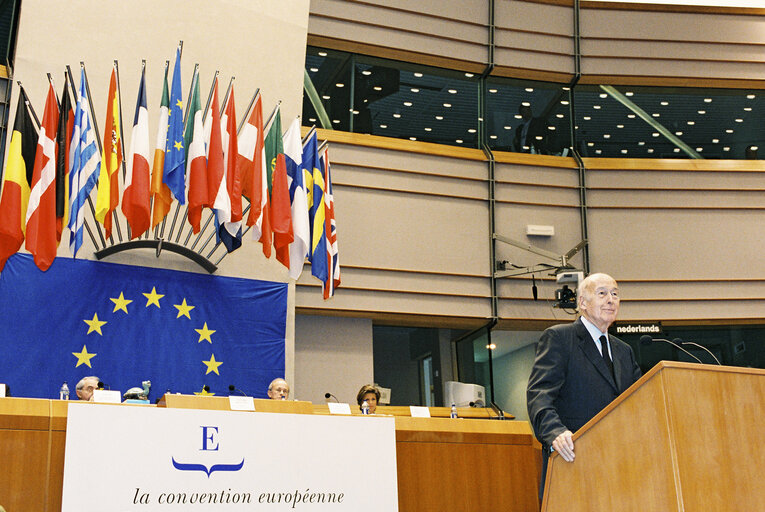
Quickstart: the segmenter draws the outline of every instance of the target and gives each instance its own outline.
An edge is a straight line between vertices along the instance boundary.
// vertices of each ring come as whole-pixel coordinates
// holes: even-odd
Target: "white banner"
[[[398,511],[394,419],[389,417],[329,416],[154,408],[71,403],[68,412],[62,507],[62,512],[109,512],[187,510],[210,511],[227,510],[322,511]]]

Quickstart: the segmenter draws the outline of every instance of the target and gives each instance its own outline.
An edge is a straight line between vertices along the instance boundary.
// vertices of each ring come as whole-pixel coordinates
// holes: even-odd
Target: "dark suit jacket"
[[[640,377],[641,372],[630,346],[614,336],[609,336],[614,367],[615,381],[583,322],[579,319],[571,324],[556,325],[545,330],[536,346],[536,356],[527,387],[527,400],[529,417],[536,436],[547,449],[554,439],[566,430],[574,432],[580,428]]]

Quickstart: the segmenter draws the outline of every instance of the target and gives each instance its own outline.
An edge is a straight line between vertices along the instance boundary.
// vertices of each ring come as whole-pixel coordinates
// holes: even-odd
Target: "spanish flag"
[[[26,211],[29,198],[38,134],[29,114],[25,101],[26,95],[21,86],[5,172],[5,181],[0,200],[0,272],[4,267],[5,263],[10,256],[19,250],[24,240],[25,232]]]
[[[103,224],[107,238],[111,236],[112,218],[112,212],[117,206],[119,202],[119,176],[118,171],[122,163],[122,157],[120,105],[117,86],[116,67],[113,67],[111,77],[108,96],[106,122],[104,126],[102,162],[98,184],[96,207],[96,220]]]

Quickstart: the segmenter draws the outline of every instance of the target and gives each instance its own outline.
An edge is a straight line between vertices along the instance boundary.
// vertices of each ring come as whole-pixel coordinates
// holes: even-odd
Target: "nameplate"
[[[329,402],[328,405],[330,414],[336,414],[349,415],[351,414],[350,405],[347,403],[341,403]]]
[[[410,406],[410,411],[411,417],[431,418],[431,417],[429,408],[425,406]]]
[[[0,384],[0,397],[6,397],[7,395],[6,384]]]
[[[241,396],[229,396],[230,409],[233,411],[255,411],[255,406],[253,397]]]
[[[99,403],[103,403],[120,404],[122,400],[120,391],[116,390],[93,390],[93,401]]]

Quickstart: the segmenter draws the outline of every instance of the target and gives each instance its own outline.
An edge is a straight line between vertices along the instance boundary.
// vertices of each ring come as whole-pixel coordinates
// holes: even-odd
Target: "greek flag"
[[[81,72],[80,89],[76,106],[72,138],[70,149],[70,167],[69,171],[70,181],[70,214],[68,227],[70,231],[70,251],[74,257],[83,243],[84,205],[97,181],[100,170],[101,161],[94,135],[89,113],[90,103],[87,92],[84,68]]]

